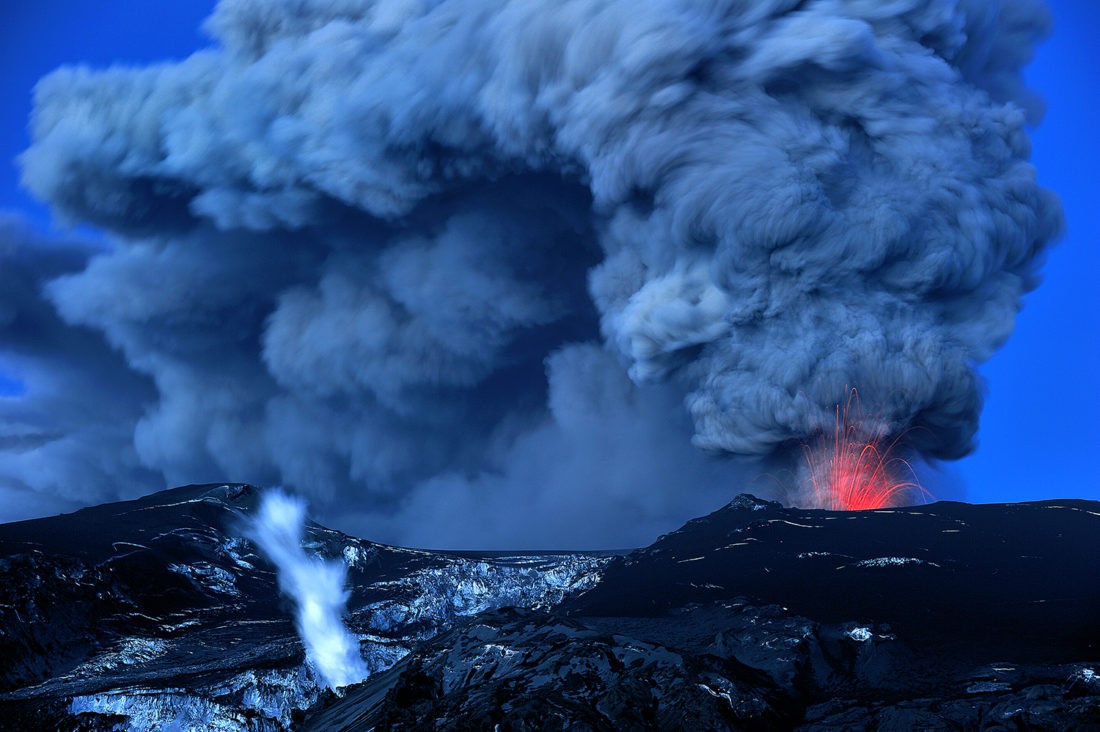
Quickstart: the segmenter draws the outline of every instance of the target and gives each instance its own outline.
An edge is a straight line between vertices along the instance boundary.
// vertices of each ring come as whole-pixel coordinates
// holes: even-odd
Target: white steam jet
[[[302,549],[302,536],[306,513],[304,500],[277,490],[264,493],[258,513],[248,524],[247,534],[276,566],[280,589],[294,600],[296,607],[296,625],[306,649],[307,660],[315,667],[329,687],[334,689],[356,683],[367,677],[368,671],[360,655],[358,641],[343,624],[342,617],[348,596],[345,586],[346,568],[342,562],[325,560],[308,554]]]

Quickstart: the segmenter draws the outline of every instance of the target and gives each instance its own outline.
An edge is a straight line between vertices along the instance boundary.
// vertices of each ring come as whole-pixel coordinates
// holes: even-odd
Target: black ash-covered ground
[[[0,727],[14,729],[404,729],[929,729],[1087,729],[1100,727],[1100,561],[1095,550],[1100,503],[1075,500],[980,506],[956,503],[851,513],[793,509],[745,496],[630,554],[426,552],[374,544],[311,524],[306,549],[348,563],[350,629],[357,635],[372,676],[336,694],[323,689],[305,658],[271,567],[240,534],[240,518],[256,506],[256,489],[233,486],[191,486],[64,516],[0,526]]]

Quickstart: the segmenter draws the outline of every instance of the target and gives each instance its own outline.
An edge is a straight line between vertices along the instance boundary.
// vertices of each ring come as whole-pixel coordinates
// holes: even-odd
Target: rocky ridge
[[[306,549],[347,564],[350,595],[347,620],[372,675],[336,693],[323,689],[295,634],[288,601],[279,597],[273,569],[242,536],[241,521],[257,504],[258,490],[246,485],[189,486],[62,516],[0,526],[0,655],[0,728],[163,730],[412,729],[616,730],[621,729],[1100,729],[1100,563],[1093,547],[1100,523],[1100,503],[1074,500],[979,506],[955,503],[850,513],[789,508],[745,495],[630,554],[434,552],[380,545],[310,524]]]

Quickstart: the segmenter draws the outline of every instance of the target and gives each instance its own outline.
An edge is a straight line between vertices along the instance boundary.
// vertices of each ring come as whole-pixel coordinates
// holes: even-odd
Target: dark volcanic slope
[[[823,622],[858,621],[886,623],[907,643],[923,647],[947,644],[954,655],[963,651],[996,656],[1007,645],[1019,660],[1100,658],[1100,558],[1095,545],[1100,532],[1100,503],[1078,500],[989,505],[942,502],[916,507],[857,512],[793,509],[743,496],[720,510],[696,520],[608,567],[599,586],[568,605],[569,613],[583,615],[655,615],[683,605],[744,597],[789,608]]]
[[[395,667],[308,713],[307,730],[391,729],[737,729],[905,730],[914,729],[1100,729],[1100,585],[1100,559],[1091,547],[1100,528],[1100,505],[1082,500],[984,506],[953,503],[854,513],[791,509],[743,495],[724,508],[611,563],[595,588],[564,602],[551,613],[486,613],[424,644]]]
[[[155,634],[168,637],[199,617],[209,626],[247,617],[250,621],[271,623],[274,636],[290,639],[295,633],[275,599],[274,578],[269,568],[243,572],[249,548],[244,541],[232,542],[233,512],[253,505],[257,496],[249,486],[206,486],[179,487],[137,500],[102,505],[59,516],[2,525],[0,531],[0,656],[8,661],[0,670],[0,691],[9,691],[68,674],[83,662],[125,640]]]
[[[279,595],[274,570],[241,535],[241,518],[257,504],[258,491],[248,485],[190,485],[131,501],[97,506],[66,515],[0,526],[0,730],[111,728],[116,723],[129,730],[285,729],[295,714],[315,703],[322,691],[293,626],[290,603]],[[444,630],[461,617],[501,606],[546,607],[593,583],[604,557],[571,554],[494,556],[413,550],[371,543],[312,524],[306,530],[307,550],[347,564],[350,622],[370,671],[388,669],[417,642]]]
[[[953,503],[853,513],[792,509],[746,496],[626,556],[430,552],[375,544],[315,525],[307,526],[306,550],[346,563],[350,593],[348,621],[372,676],[336,695],[322,689],[292,626],[290,604],[279,596],[273,569],[240,534],[240,519],[256,505],[258,492],[247,485],[191,486],[56,517],[0,527],[0,729],[256,730],[461,729],[867,729],[1100,729],[1100,557],[1095,550],[1100,504],[1081,500],[981,506]]]

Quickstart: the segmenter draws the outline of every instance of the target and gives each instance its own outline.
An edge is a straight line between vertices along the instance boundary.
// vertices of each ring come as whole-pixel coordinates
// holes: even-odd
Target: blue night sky
[[[1051,0],[1056,25],[1025,74],[1030,86],[1044,97],[1048,111],[1042,124],[1032,132],[1034,161],[1042,184],[1058,193],[1066,210],[1067,234],[1049,254],[1040,287],[1027,296],[1012,339],[980,369],[987,385],[977,453],[946,467],[948,484],[963,483],[966,499],[977,502],[1012,501],[1072,496],[1100,499],[1096,465],[1100,452],[1100,340],[1095,319],[1100,310],[1100,209],[1100,149],[1094,123],[1100,110],[1100,84],[1095,83],[1100,56],[1093,36],[1100,25],[1100,5],[1090,0]],[[199,28],[214,3],[196,0],[149,3],[145,0],[67,0],[50,3],[8,3],[0,14],[0,51],[4,73],[0,78],[5,104],[0,121],[0,211],[19,213],[45,234],[52,232],[49,211],[20,188],[17,155],[30,144],[26,128],[35,80],[63,64],[83,64],[96,68],[184,58],[210,41]],[[0,394],[17,395],[21,384],[0,370]],[[79,229],[81,236],[96,237],[94,230]],[[956,497],[960,491],[947,487],[942,491]]]

